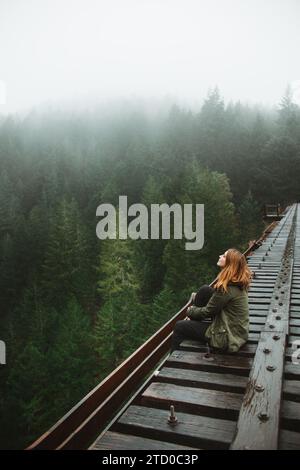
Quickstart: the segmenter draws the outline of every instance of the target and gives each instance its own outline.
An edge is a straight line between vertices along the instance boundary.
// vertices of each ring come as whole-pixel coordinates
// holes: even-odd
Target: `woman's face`
[[[218,259],[217,265],[222,268],[224,267],[226,263],[226,259],[227,251],[219,256],[219,261]]]

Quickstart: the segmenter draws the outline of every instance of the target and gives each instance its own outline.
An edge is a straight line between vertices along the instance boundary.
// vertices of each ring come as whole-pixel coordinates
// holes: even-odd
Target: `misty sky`
[[[260,102],[269,105],[276,105],[284,92],[288,83],[300,83],[300,0],[0,0],[0,113],[21,111],[42,103],[77,102],[89,102],[110,98],[131,97],[160,98],[168,95],[177,98],[179,102],[196,103],[205,97],[210,87],[218,86],[225,101],[238,100],[251,104]]]

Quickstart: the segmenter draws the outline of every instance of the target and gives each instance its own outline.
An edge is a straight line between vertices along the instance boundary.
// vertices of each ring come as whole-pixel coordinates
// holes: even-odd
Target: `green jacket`
[[[192,306],[188,313],[189,318],[196,320],[201,320],[207,317],[213,317],[212,322],[205,334],[208,339],[210,346],[231,352],[237,352],[243,344],[247,342],[249,329],[249,319],[248,296],[247,291],[240,288],[238,283],[228,283],[228,292],[226,293],[216,290],[205,307],[200,307]]]

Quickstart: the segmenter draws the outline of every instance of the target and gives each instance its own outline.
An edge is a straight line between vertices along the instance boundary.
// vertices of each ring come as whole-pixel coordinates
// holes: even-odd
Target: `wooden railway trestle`
[[[145,449],[149,450],[224,449],[300,449],[300,361],[297,357],[296,347],[300,342],[300,204],[294,204],[283,212],[281,220],[272,223],[259,239],[245,252],[250,267],[255,273],[249,292],[250,330],[248,343],[236,354],[207,353],[206,349],[197,342],[187,341],[182,343],[179,351],[168,354],[171,335],[176,322],[184,317],[190,301],[167,323],[47,432],[31,445],[28,449],[80,449],[84,448],[108,450]],[[177,419],[176,426],[170,425],[170,406],[174,406]]]

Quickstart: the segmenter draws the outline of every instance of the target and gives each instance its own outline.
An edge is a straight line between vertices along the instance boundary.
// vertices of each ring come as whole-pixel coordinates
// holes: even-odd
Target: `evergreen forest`
[[[300,107],[293,102],[289,88],[273,110],[232,101],[226,104],[217,88],[210,91],[198,111],[176,104],[163,106],[155,111],[147,109],[139,102],[129,101],[96,106],[88,110],[36,109],[25,115],[0,115],[0,339],[6,343],[6,364],[0,365],[0,448],[21,450],[49,428],[180,309],[200,286],[213,280],[218,271],[216,264],[221,253],[232,246],[244,251],[249,241],[259,237],[266,225],[263,219],[263,208],[266,203],[279,203],[282,207],[299,200],[300,156]],[[204,204],[205,235],[203,249],[196,251],[184,250],[185,240],[99,239],[96,235],[96,208],[104,202],[118,207],[119,195],[126,195],[129,204]]]

